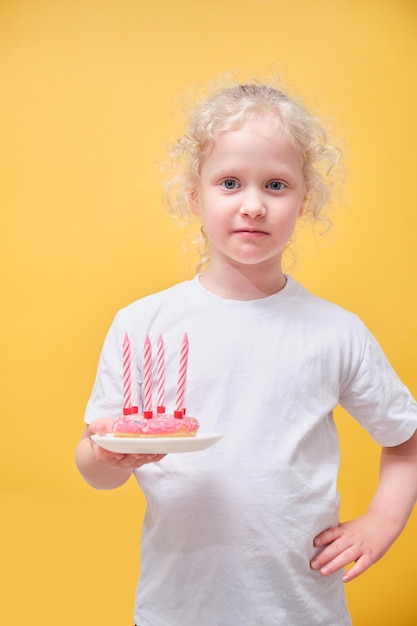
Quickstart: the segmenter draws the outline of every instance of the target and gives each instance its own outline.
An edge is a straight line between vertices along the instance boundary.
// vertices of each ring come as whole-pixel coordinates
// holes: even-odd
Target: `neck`
[[[282,271],[281,266],[274,266],[270,268],[253,266],[243,266],[245,267],[230,265],[217,268],[214,264],[210,263],[207,269],[202,275],[200,279],[203,286],[210,291],[224,298],[229,299],[245,301],[259,299],[272,295],[283,289],[286,283],[286,278]]]

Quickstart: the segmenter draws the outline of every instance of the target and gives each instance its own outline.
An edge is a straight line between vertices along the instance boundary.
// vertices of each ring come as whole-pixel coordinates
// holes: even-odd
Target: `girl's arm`
[[[328,529],[318,535],[314,540],[314,547],[325,547],[311,562],[312,570],[319,570],[325,577],[352,563],[356,563],[343,577],[343,581],[347,582],[354,579],[383,556],[401,533],[412,511],[417,498],[417,430],[410,439],[401,445],[382,449],[380,468],[380,476],[378,486],[367,513],[357,519],[341,524],[337,527]]]
[[[155,462],[161,460],[164,455],[146,454],[120,454],[107,451],[94,443],[89,437],[93,434],[104,434],[112,431],[113,418],[104,418],[95,420],[84,429],[81,439],[77,447],[75,457],[77,466],[82,476],[89,484],[97,489],[114,489],[126,483],[134,470],[149,462]]]

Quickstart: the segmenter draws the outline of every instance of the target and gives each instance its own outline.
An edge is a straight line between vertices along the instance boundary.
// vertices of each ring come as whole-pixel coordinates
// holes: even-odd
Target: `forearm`
[[[115,467],[101,462],[97,459],[97,454],[93,447],[94,445],[89,436],[85,433],[77,446],[75,458],[77,467],[84,479],[92,486],[97,489],[113,489],[121,486],[127,481],[132,473],[132,468]]]
[[[377,512],[391,519],[398,528],[398,534],[402,531],[412,511],[417,499],[417,431],[406,443],[394,447],[382,449],[380,467],[380,476],[378,486],[369,508],[370,512]]]
[[[327,529],[314,538],[314,545],[322,550],[311,561],[311,567],[326,576],[352,563],[353,567],[343,575],[343,580],[347,582],[364,572],[367,568],[381,558],[401,533],[411,513],[417,498],[417,431],[409,441],[392,448],[383,448],[381,456],[380,477],[377,489],[367,512],[360,517]]]

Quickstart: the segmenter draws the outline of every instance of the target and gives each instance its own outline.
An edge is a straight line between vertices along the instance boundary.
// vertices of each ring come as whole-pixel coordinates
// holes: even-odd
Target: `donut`
[[[185,415],[179,418],[171,414],[163,413],[158,413],[150,418],[145,418],[142,414],[126,415],[119,416],[114,422],[112,432],[115,437],[195,437],[199,429],[199,424],[196,418]]]

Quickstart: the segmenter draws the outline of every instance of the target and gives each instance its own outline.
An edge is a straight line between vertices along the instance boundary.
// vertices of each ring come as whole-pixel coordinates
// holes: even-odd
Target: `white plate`
[[[211,446],[221,439],[222,434],[218,433],[197,433],[196,437],[148,437],[144,438],[136,437],[116,437],[112,434],[98,435],[91,435],[91,439],[97,444],[107,450],[112,452],[128,454],[163,454],[175,452],[190,452],[202,450]]]

